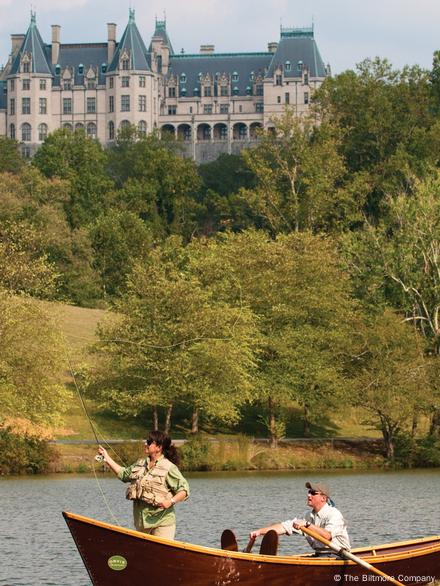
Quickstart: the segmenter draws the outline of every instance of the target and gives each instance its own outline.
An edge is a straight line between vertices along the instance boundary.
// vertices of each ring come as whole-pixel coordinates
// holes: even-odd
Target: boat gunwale
[[[328,557],[315,557],[309,554],[300,554],[289,556],[272,556],[224,550],[217,548],[193,544],[187,542],[171,540],[143,533],[135,530],[122,527],[66,511],[61,512],[65,519],[72,519],[80,522],[148,541],[157,543],[178,549],[181,549],[207,555],[268,563],[279,563],[285,565],[341,566],[356,565],[353,561]],[[352,553],[398,547],[403,547],[427,542],[428,547],[421,547],[414,550],[406,550],[393,553],[365,556],[361,558],[365,561],[376,564],[381,563],[398,561],[405,559],[419,557],[432,554],[440,551],[440,535],[422,538],[369,547],[353,549]]]

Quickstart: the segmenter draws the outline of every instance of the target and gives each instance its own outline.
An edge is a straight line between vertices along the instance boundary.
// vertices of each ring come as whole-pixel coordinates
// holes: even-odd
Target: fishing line
[[[66,350],[66,355],[69,367],[69,370],[83,409],[91,428],[98,446],[103,443],[119,457],[117,453],[108,442],[103,439],[99,442],[97,431],[86,407],[83,397],[76,379],[75,373],[71,361],[66,341],[65,340]],[[96,468],[94,462],[92,462],[92,468],[94,476],[100,492],[109,514],[117,526],[122,526],[114,514],[108,502],[108,500],[103,490],[96,472]]]

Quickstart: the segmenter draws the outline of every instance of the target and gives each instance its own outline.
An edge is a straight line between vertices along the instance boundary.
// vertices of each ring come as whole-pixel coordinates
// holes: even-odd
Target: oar
[[[233,531],[229,529],[225,529],[222,533],[221,538],[221,549],[225,550],[234,551],[238,551],[238,546],[237,541],[235,535]]]
[[[335,545],[308,527],[302,526],[301,531],[307,534],[314,539],[322,543],[341,556],[356,563],[365,569],[373,573],[398,586],[403,586],[403,584],[380,570],[376,568],[366,561],[358,557],[346,550]]]
[[[251,537],[247,545],[243,551],[243,553],[250,553],[255,542],[256,538],[257,537]]]

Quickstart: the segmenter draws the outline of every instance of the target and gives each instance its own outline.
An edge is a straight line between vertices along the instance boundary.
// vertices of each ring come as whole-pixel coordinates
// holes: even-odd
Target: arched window
[[[15,126],[14,124],[10,124],[10,138],[14,140],[15,140],[16,136]]]
[[[180,83],[186,83],[187,79],[185,72],[184,74],[183,72],[180,76]]]
[[[238,95],[239,93],[239,88],[236,86],[234,86],[233,91],[233,95]]]
[[[108,124],[108,139],[110,140],[114,140],[115,132],[114,126],[114,122],[112,121],[111,120]]]
[[[251,95],[252,93],[252,88],[251,86],[247,86],[246,89],[246,93],[247,95]]]
[[[239,75],[235,70],[232,75],[232,81],[234,82],[238,82],[239,80]]]
[[[120,124],[120,129],[122,130],[126,129],[130,127],[130,122],[127,120],[123,120]]]
[[[81,123],[76,123],[75,126],[75,131],[81,130],[82,132],[84,129],[84,125]]]
[[[141,120],[138,125],[138,131],[140,135],[145,136],[147,132],[147,125],[145,121]]]
[[[73,129],[72,124],[68,123],[64,123],[63,126],[63,128],[69,131],[73,131]]]
[[[58,76],[60,75],[61,68],[59,64],[58,63],[55,67],[55,75]]]
[[[181,87],[183,88],[180,88],[180,95],[183,97],[185,97],[187,93],[187,91],[185,87]]]
[[[27,123],[24,123],[21,128],[22,140],[24,142],[30,142],[31,140],[31,125]]]
[[[286,61],[285,64],[285,68],[284,68],[286,72],[290,72],[291,70],[291,65],[290,61]]]
[[[81,62],[78,67],[78,71],[79,75],[83,75],[84,73],[84,66]]]
[[[87,135],[90,139],[91,138],[95,139],[97,134],[97,128],[95,123],[91,122],[87,124]]]
[[[303,67],[303,63],[300,59],[300,61],[298,61],[297,65],[297,69],[300,73],[302,71]]]
[[[102,63],[101,67],[101,71],[104,75],[106,73],[107,69],[107,65],[106,63]]]
[[[47,138],[48,132],[48,128],[47,124],[43,123],[40,123],[38,127],[38,133],[39,141],[42,142]]]

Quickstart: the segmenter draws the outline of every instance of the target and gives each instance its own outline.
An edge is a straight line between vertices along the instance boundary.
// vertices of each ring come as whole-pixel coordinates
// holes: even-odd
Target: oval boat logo
[[[127,566],[127,561],[125,557],[118,555],[114,555],[108,559],[108,565],[112,570],[119,571],[124,570]]]

